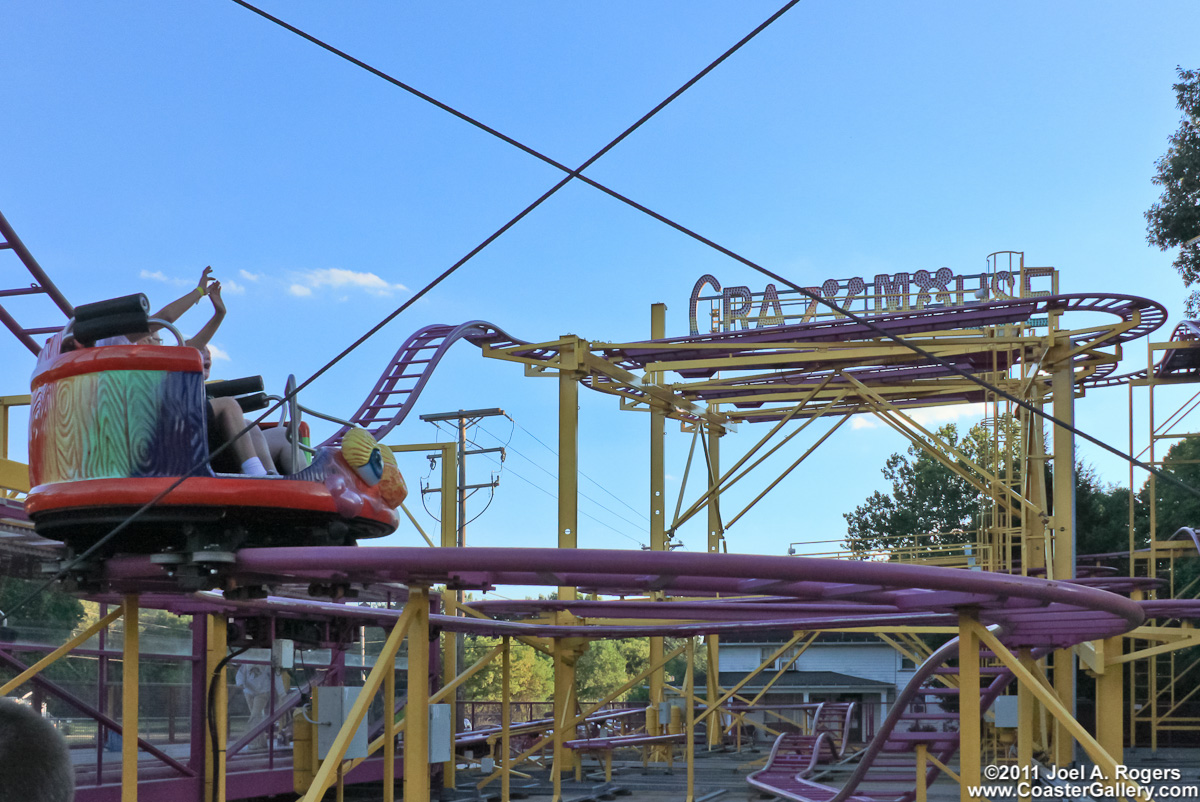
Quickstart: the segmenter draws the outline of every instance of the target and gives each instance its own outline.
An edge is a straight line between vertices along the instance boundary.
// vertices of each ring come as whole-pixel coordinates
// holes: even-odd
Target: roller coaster
[[[504,802],[531,767],[549,770],[547,790],[556,802],[581,755],[637,749],[658,762],[682,747],[688,800],[694,799],[696,752],[718,748],[754,706],[716,677],[723,634],[876,632],[920,659],[911,681],[887,706],[866,744],[850,744],[852,706],[831,702],[802,705],[804,717],[779,732],[764,764],[748,778],[754,789],[796,802],[921,801],[938,776],[953,776],[964,799],[981,783],[983,759],[1070,766],[1079,747],[1110,783],[1148,714],[1153,736],[1173,725],[1174,689],[1163,701],[1162,661],[1195,644],[1200,602],[1170,584],[1173,562],[1200,556],[1197,534],[1152,531],[1149,546],[1097,558],[1124,559],[1128,569],[1079,568],[1074,550],[1072,434],[1056,426],[1047,441],[1033,407],[1070,422],[1077,396],[1118,385],[1148,389],[1196,381],[1197,324],[1181,322],[1167,342],[1149,344],[1146,369],[1117,374],[1123,347],[1158,331],[1167,319],[1161,304],[1129,295],[1057,293],[1057,272],[1025,267],[1023,253],[993,254],[976,295],[943,298],[929,283],[834,281],[826,295],[857,292],[876,302],[868,322],[800,309],[768,294],[758,326],[732,314],[729,294],[709,298],[714,331],[667,338],[660,306],[652,309],[653,338],[615,343],[568,337],[538,342],[517,339],[489,322],[425,326],[405,340],[357,411],[323,445],[334,448],[362,428],[391,452],[441,452],[444,502],[454,495],[454,452],[442,444],[388,443],[455,342],[467,341],[487,358],[519,363],[527,374],[558,377],[560,406],[558,548],[455,548],[455,507],[443,503],[440,546],[408,548],[326,544],[224,547],[120,548],[65,572],[76,591],[99,606],[96,618],[56,648],[31,641],[16,628],[0,653],[7,670],[0,692],[73,708],[91,727],[73,740],[78,799],[234,799],[293,793],[317,801],[333,786],[382,781],[385,800],[402,777],[405,800],[429,799],[433,764],[444,787],[496,785]],[[986,493],[990,507],[954,568],[924,564],[891,551],[837,560],[730,553],[725,534],[744,513],[724,514],[719,503],[754,454],[820,420],[832,424],[817,445],[854,415],[874,415]],[[578,550],[574,443],[580,387],[618,397],[621,408],[649,411],[653,498],[650,551]],[[592,640],[651,638],[645,708],[612,710],[611,700],[578,699],[574,663]],[[312,656],[322,669],[271,698],[262,717],[231,741],[228,667],[234,658],[276,665],[290,643]],[[33,531],[22,502],[40,492],[5,454],[5,570],[14,575],[69,563],[76,555]],[[704,491],[669,522],[663,499],[663,434],[670,418],[705,442]],[[512,722],[508,664],[513,640],[529,643],[554,658],[554,691],[551,715]],[[971,403],[989,405],[995,460],[975,461],[907,414],[918,408]],[[45,293],[69,320],[26,326],[1,307],[0,319],[33,354],[76,314],[2,216],[0,234],[32,280],[0,291],[0,300]],[[141,727],[152,689],[139,684],[139,663],[178,660],[190,677],[185,734]],[[451,735],[430,711],[443,703],[458,722],[455,689],[493,659],[504,664],[500,719]],[[192,619],[185,655],[162,655],[139,643],[139,613],[158,609]],[[91,701],[47,676],[45,668],[72,655],[101,661],[100,685]],[[763,422],[771,431],[722,472],[719,442],[738,425]],[[462,602],[458,592],[510,586],[556,587],[551,600]],[[1096,725],[1086,729],[1073,715],[1076,661],[1096,677]],[[702,512],[708,516],[707,553],[672,552],[668,542],[679,525]],[[1011,750],[987,752],[999,726],[985,715],[1004,696],[1017,699]],[[460,665],[454,642],[465,634],[496,638],[497,646],[475,665]],[[679,641],[689,669],[676,688],[664,678],[665,637]],[[350,660],[366,626],[387,633],[377,653]],[[854,762],[838,786],[816,778],[821,769],[844,758]],[[1181,414],[1151,425],[1151,443],[1179,435]],[[712,670],[699,689],[691,667],[701,638]],[[461,748],[487,744],[487,762],[454,757],[451,740]],[[360,688],[333,712],[330,692],[351,684]],[[1025,292],[1033,275],[1052,279],[1054,291]],[[295,739],[286,747],[275,742],[288,716]],[[620,733],[595,731],[601,722],[634,722]],[[177,571],[203,556],[212,573]],[[119,650],[106,640],[123,620]],[[52,480],[67,485],[91,478],[63,475]],[[941,633],[936,649],[917,635]],[[18,654],[45,654],[32,666]],[[346,604],[355,595],[375,606]]]

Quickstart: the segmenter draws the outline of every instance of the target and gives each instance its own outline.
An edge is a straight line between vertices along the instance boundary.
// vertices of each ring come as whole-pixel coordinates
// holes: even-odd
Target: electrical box
[[[998,728],[1018,728],[1018,696],[1001,696],[996,698],[993,704],[993,710],[995,718],[994,725]]]
[[[289,639],[277,639],[272,644],[272,652],[271,661],[272,667],[278,670],[290,670],[294,669],[295,651],[294,641]]]
[[[317,735],[318,759],[325,759],[361,691],[360,687],[317,687]],[[368,716],[364,716],[348,745],[344,759],[364,758],[368,756]]]
[[[436,763],[448,762],[452,759],[453,751],[453,735],[454,729],[451,714],[451,706],[447,704],[430,704],[429,709],[429,763]]]

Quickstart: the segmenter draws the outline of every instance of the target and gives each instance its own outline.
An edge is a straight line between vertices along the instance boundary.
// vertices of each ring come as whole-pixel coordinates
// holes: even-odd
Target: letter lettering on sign
[[[893,277],[883,274],[876,275],[874,279],[875,289],[875,312],[892,311],[899,311],[907,308],[910,275],[906,272],[899,272]]]
[[[930,303],[948,304],[952,302],[952,296],[949,286],[954,276],[950,268],[942,267],[932,274],[926,270],[918,270],[913,276],[913,281],[921,290],[916,299],[916,307],[920,309]],[[939,291],[935,294],[931,293],[934,289]]]
[[[718,280],[710,274],[705,274],[699,278],[695,284],[690,297],[689,304],[689,318],[690,334],[694,335],[698,334],[697,307],[698,299],[702,289],[706,285],[712,285],[715,291],[721,291],[721,286]]]
[[[722,295],[722,308],[725,330],[732,331],[736,329],[736,323],[740,321],[742,330],[750,329],[748,318],[752,307],[752,293],[748,286],[737,286],[724,289]]]
[[[757,320],[757,328],[783,325],[785,321],[777,290],[773,283],[768,283],[765,289]]]

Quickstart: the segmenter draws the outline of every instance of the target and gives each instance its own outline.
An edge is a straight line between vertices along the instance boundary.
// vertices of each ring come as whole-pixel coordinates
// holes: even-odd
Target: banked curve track
[[[1049,312],[1103,312],[1116,316],[1129,325],[1090,341],[1090,348],[1120,344],[1151,333],[1166,321],[1165,309],[1155,302],[1134,296],[1118,295],[1075,294],[989,302],[961,308],[912,310],[873,317],[872,322],[896,334],[908,334],[927,328],[944,329],[1010,322]],[[480,347],[507,347],[529,345],[528,341],[513,337],[497,325],[479,319],[456,325],[440,324],[428,325],[409,336],[395,354],[362,405],[349,420],[381,439],[407,418],[437,366],[452,345],[462,339]],[[730,355],[767,345],[856,337],[871,338],[873,331],[849,320],[833,320],[740,331],[648,341],[635,347],[605,352],[607,357],[625,369],[643,369],[650,362],[670,357],[683,359],[700,355],[694,351],[677,352],[672,346],[702,342],[728,342]],[[520,356],[548,359],[556,355],[553,348],[532,346],[527,350],[518,350]],[[349,428],[343,426],[322,445],[336,444]],[[1078,346],[1094,332],[1073,342]]]

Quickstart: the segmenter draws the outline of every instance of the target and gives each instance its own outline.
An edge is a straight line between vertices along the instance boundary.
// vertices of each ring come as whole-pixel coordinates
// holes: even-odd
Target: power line
[[[639,529],[643,525],[639,522],[633,521],[625,517],[591,497],[581,491],[577,491],[579,495],[623,521]],[[506,450],[511,451],[520,456],[535,467],[545,473],[553,479],[557,480],[558,476],[514,447],[510,446],[505,446]],[[494,438],[498,440],[500,439],[481,425],[477,427]],[[504,468],[502,465],[501,469],[503,472]]]
[[[643,542],[625,532],[617,529],[598,518],[582,510],[578,510],[579,514],[591,519],[614,532],[627,538],[641,546]],[[514,476],[530,485],[555,500],[558,500],[558,495],[544,488],[513,470],[509,467],[507,470]],[[489,459],[496,463],[496,460],[488,455],[484,455]]]
[[[698,73],[573,171],[536,151],[372,67],[241,0],[232,0],[239,4],[433,104],[564,171],[568,174],[389,314],[278,401],[271,405],[256,419],[136,510],[82,553],[70,560],[32,593],[14,604],[9,612],[15,612],[67,574],[76,566],[95,554],[182,484],[186,479],[207,467],[213,458],[222,453],[261,422],[288,403],[307,387],[383,328],[561,189],[579,174],[658,113],[709,72],[767,27],[799,0],[791,0],[779,11]]]
[[[593,479],[581,470],[577,470],[578,474],[599,488],[620,503],[650,523],[649,517],[607,489],[605,486]],[[559,453],[519,423],[514,420],[514,424],[533,439],[557,457]]]
[[[242,0],[231,0],[397,86],[558,169],[568,173],[566,180],[576,178],[593,187],[733,259],[866,328],[992,393],[1011,402],[1053,424],[1198,497],[1200,491],[1167,472],[1148,464],[1038,407],[1013,395],[917,345],[836,304],[819,293],[815,293],[608,187],[582,174],[584,170],[718,65],[789,10],[799,0],[792,0],[615,139],[573,171],[530,147],[435,99]]]

